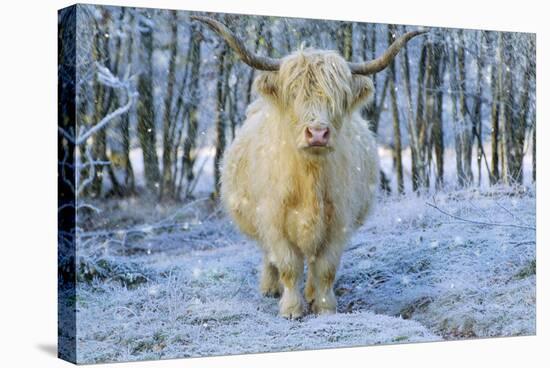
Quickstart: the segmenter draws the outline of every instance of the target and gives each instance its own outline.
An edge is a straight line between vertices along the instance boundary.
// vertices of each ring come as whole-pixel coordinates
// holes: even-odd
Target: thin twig
[[[519,218],[512,212],[507,208],[501,204],[497,201],[495,201],[496,205],[498,206],[506,212],[513,218],[517,221],[521,223],[524,223],[524,221],[523,221]]]
[[[510,227],[525,229],[536,231],[536,228],[531,226],[515,224],[497,223],[493,223],[475,220],[466,219],[449,213],[443,210],[434,204],[426,202],[427,205],[448,216],[457,220],[477,225],[491,226]]]
[[[536,241],[534,240],[529,240],[525,241],[513,242],[509,243],[509,245],[516,246],[531,244],[536,244]]]

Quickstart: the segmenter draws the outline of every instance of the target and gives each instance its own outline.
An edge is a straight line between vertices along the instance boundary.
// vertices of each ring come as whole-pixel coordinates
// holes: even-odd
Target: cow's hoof
[[[327,295],[327,296],[315,299],[312,305],[312,309],[313,313],[320,315],[325,314],[336,314],[336,298],[332,295]]]
[[[262,295],[268,297],[280,297],[282,293],[282,288],[279,282],[262,282],[260,286],[260,290]]]
[[[284,294],[280,301],[280,316],[289,319],[297,319],[303,316],[304,312],[304,304],[300,296],[289,296]]]
[[[278,288],[276,289],[261,290],[262,295],[266,297],[277,298],[281,295],[279,290]]]
[[[314,314],[321,315],[335,314],[336,312],[336,308],[330,308],[316,307],[315,304],[314,304],[312,309]]]
[[[302,318],[303,316],[303,312],[302,310],[298,310],[290,311],[286,310],[288,311],[281,311],[280,314],[281,317],[291,320],[297,320]]]

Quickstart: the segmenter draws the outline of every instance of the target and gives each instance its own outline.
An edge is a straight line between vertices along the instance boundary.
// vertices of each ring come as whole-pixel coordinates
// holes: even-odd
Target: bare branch
[[[79,196],[82,192],[93,180],[95,176],[95,165],[90,165],[91,170],[89,176],[81,183],[77,183],[80,179],[80,175],[78,172],[76,176],[77,184],[77,196]],[[90,151],[90,147],[86,146],[85,154],[88,161],[89,162],[93,162],[93,158]]]
[[[436,205],[432,203],[426,202],[426,206],[427,205],[448,216],[457,220],[477,225],[488,226],[512,227],[516,228],[527,229],[531,230],[536,231],[536,227],[524,225],[515,224],[499,223],[493,223],[475,220],[466,219],[449,213],[443,210]]]
[[[102,129],[113,120],[119,116],[125,113],[129,110],[133,103],[135,99],[136,95],[135,93],[129,93],[128,100],[127,104],[120,107],[114,111],[105,116],[102,120],[86,132],[82,134],[76,139],[75,144],[77,146],[84,143],[88,138],[97,132]]]
[[[97,213],[100,213],[101,211],[100,209],[95,206],[88,204],[85,203],[76,205],[73,203],[67,203],[69,204],[62,205],[62,206],[58,208],[58,213],[65,209],[66,208],[75,208],[77,211],[82,208],[86,208],[91,210]]]
[[[98,81],[102,84],[115,89],[125,89],[127,94],[127,102],[125,105],[121,106],[107,115],[99,122],[87,131],[79,135],[76,139],[63,129],[59,128],[59,131],[68,139],[77,146],[82,144],[90,137],[94,134],[107,126],[112,121],[116,118],[128,112],[137,97],[137,93],[132,89],[131,82],[133,77],[129,77],[127,72],[123,81],[113,75],[109,69],[96,62],[96,66],[98,75]]]

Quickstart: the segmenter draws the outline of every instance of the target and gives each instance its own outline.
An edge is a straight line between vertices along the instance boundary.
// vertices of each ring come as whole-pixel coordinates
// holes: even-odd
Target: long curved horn
[[[370,75],[378,72],[386,68],[397,54],[405,45],[408,41],[414,37],[429,32],[425,30],[418,30],[409,32],[400,37],[392,43],[390,47],[379,57],[373,60],[366,62],[356,63],[348,62],[352,74]]]
[[[191,19],[202,22],[206,24],[226,41],[229,45],[239,56],[244,62],[255,69],[267,71],[277,71],[279,68],[281,63],[280,59],[276,59],[257,55],[249,51],[245,46],[243,42],[234,35],[232,31],[228,29],[225,25],[210,17],[198,16],[191,16]]]

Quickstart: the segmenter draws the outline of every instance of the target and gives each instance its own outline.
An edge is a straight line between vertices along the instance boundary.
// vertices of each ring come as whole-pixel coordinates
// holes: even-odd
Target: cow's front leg
[[[281,289],[280,291],[279,273],[277,268],[269,259],[268,255],[264,253],[260,284],[260,292],[265,296],[279,297]]]
[[[303,255],[293,246],[286,241],[282,241],[274,244],[274,248],[272,253],[274,262],[279,272],[280,281],[283,287],[282,296],[279,303],[280,315],[286,318],[297,318],[302,316],[304,311],[304,303],[300,291],[300,284],[303,274]]]
[[[341,254],[340,248],[332,249],[328,246],[316,257],[315,261],[311,263],[312,275],[312,280],[311,282],[314,287],[314,296],[312,306],[312,311],[317,314],[329,314],[336,313],[336,309],[337,303],[333,288],[337,269],[339,265]]]

